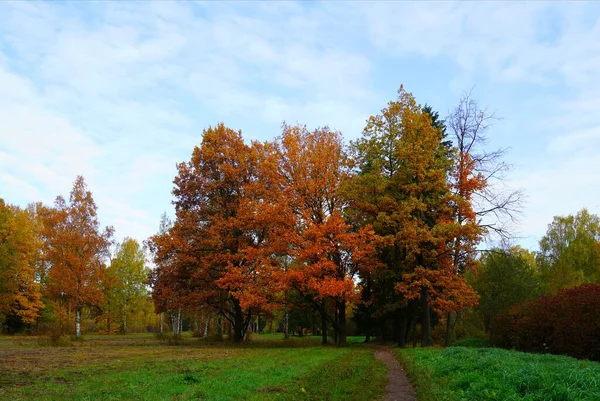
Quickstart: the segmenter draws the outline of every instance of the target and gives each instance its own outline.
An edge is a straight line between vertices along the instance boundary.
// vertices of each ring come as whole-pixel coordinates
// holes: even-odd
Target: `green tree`
[[[600,282],[600,218],[596,215],[589,213],[587,209],[583,209],[574,216],[556,216],[548,227],[546,234],[540,241],[540,250],[537,256],[538,263],[547,292],[555,294],[561,289],[580,285],[584,283],[591,283]]]
[[[470,275],[473,286],[480,296],[477,308],[483,319],[485,332],[489,334],[491,323],[495,317],[514,306],[535,298],[541,293],[541,282],[533,254],[527,250],[520,247],[513,247],[506,250],[494,249],[482,257],[477,275]]]
[[[110,310],[116,312],[120,321],[122,333],[126,334],[128,330],[128,317],[132,315],[141,308],[147,300],[149,294],[146,285],[149,273],[149,269],[146,265],[146,256],[143,249],[136,240],[129,238],[125,238],[122,243],[118,244],[115,255],[106,271],[106,277],[108,284],[108,290],[106,298],[106,303]]]

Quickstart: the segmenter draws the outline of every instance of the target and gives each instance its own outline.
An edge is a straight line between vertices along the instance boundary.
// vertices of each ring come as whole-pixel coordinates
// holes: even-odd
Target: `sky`
[[[526,200],[516,230],[518,243],[533,250],[555,215],[574,214],[584,207],[600,215],[600,2],[374,2],[308,2],[278,1],[208,2],[204,3],[160,1],[42,2],[4,1],[0,3],[0,199],[22,206],[37,200],[51,205],[58,194],[67,198],[77,175],[83,175],[96,201],[100,223],[114,226],[116,241],[128,236],[142,241],[157,231],[162,212],[174,216],[171,192],[177,163],[189,160],[193,147],[200,144],[203,128],[222,122],[234,129],[242,129],[245,139],[270,140],[280,133],[282,121],[305,124],[310,128],[326,125],[342,132],[347,141],[358,138],[369,115],[377,114],[393,98],[401,83],[422,104],[428,104],[445,117],[464,93],[470,90],[478,104],[501,118],[488,130],[488,149],[510,148],[504,159],[515,166],[507,175],[506,187],[525,190]]]

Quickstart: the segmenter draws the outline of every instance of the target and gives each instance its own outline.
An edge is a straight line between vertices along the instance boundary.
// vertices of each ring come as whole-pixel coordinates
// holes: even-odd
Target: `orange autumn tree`
[[[112,227],[107,227],[102,232],[97,216],[97,208],[91,193],[87,189],[83,176],[78,176],[71,191],[68,204],[61,195],[57,197],[54,208],[48,215],[44,227],[45,246],[44,253],[46,261],[49,265],[47,290],[51,299],[55,301],[59,307],[75,311],[75,334],[78,339],[81,335],[81,315],[85,306],[98,306],[103,300],[102,282],[104,275],[104,262],[109,256],[109,249],[113,232]]]
[[[250,146],[243,142],[242,134],[220,124],[204,131],[201,147],[195,147],[190,162],[179,164],[173,192],[175,196],[176,220],[166,234],[153,239],[156,257],[160,260],[169,260],[170,278],[173,284],[183,288],[186,304],[193,306],[208,305],[221,312],[233,327],[234,341],[243,341],[252,313],[270,309],[275,291],[271,291],[278,265],[275,255],[277,250],[279,220],[285,220],[285,211],[271,198],[277,194],[276,185],[270,181],[275,175],[268,170],[275,166],[270,145],[253,142]]]
[[[434,126],[431,115],[417,104],[413,96],[400,87],[397,101],[389,102],[380,114],[369,118],[361,139],[352,144],[358,171],[349,183],[348,190],[353,201],[352,210],[356,217],[372,224],[380,238],[381,248],[380,258],[386,267],[374,275],[380,310],[392,317],[395,339],[400,346],[404,345],[412,327],[413,336],[416,317],[420,313],[422,346],[431,346],[431,309],[439,313],[457,309],[476,302],[475,293],[456,272],[452,251],[453,240],[460,236],[478,239],[479,232],[476,226],[456,224],[455,209],[467,205],[451,189],[449,181],[453,163],[442,130]]]
[[[373,233],[370,227],[357,229],[345,221],[343,215],[346,202],[340,191],[340,186],[347,173],[346,161],[341,135],[326,128],[309,131],[304,127],[284,125],[282,135],[277,139],[280,161],[280,174],[283,179],[286,208],[294,215],[294,227],[286,235],[289,245],[289,255],[292,261],[284,276],[284,281],[314,307],[321,314],[323,343],[327,343],[327,323],[333,325],[339,346],[346,346],[346,312],[348,305],[357,300],[358,293],[354,281],[361,269],[366,269],[371,265],[374,252],[372,240]],[[328,302],[333,303],[334,317],[329,314]]]

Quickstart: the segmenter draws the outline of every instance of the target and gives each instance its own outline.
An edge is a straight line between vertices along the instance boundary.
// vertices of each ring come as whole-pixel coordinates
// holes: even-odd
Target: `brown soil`
[[[388,368],[388,375],[387,373],[388,382],[384,396],[382,401],[417,401],[414,390],[406,374],[396,359],[388,348],[382,347],[378,347],[374,349],[375,357],[385,363]]]

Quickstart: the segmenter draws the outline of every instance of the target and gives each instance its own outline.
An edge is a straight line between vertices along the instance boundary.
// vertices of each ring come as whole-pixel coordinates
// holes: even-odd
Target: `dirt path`
[[[378,347],[374,349],[375,357],[385,363],[388,368],[388,375],[387,373],[388,382],[384,396],[382,401],[416,401],[415,392],[404,371],[389,349],[384,347]]]

